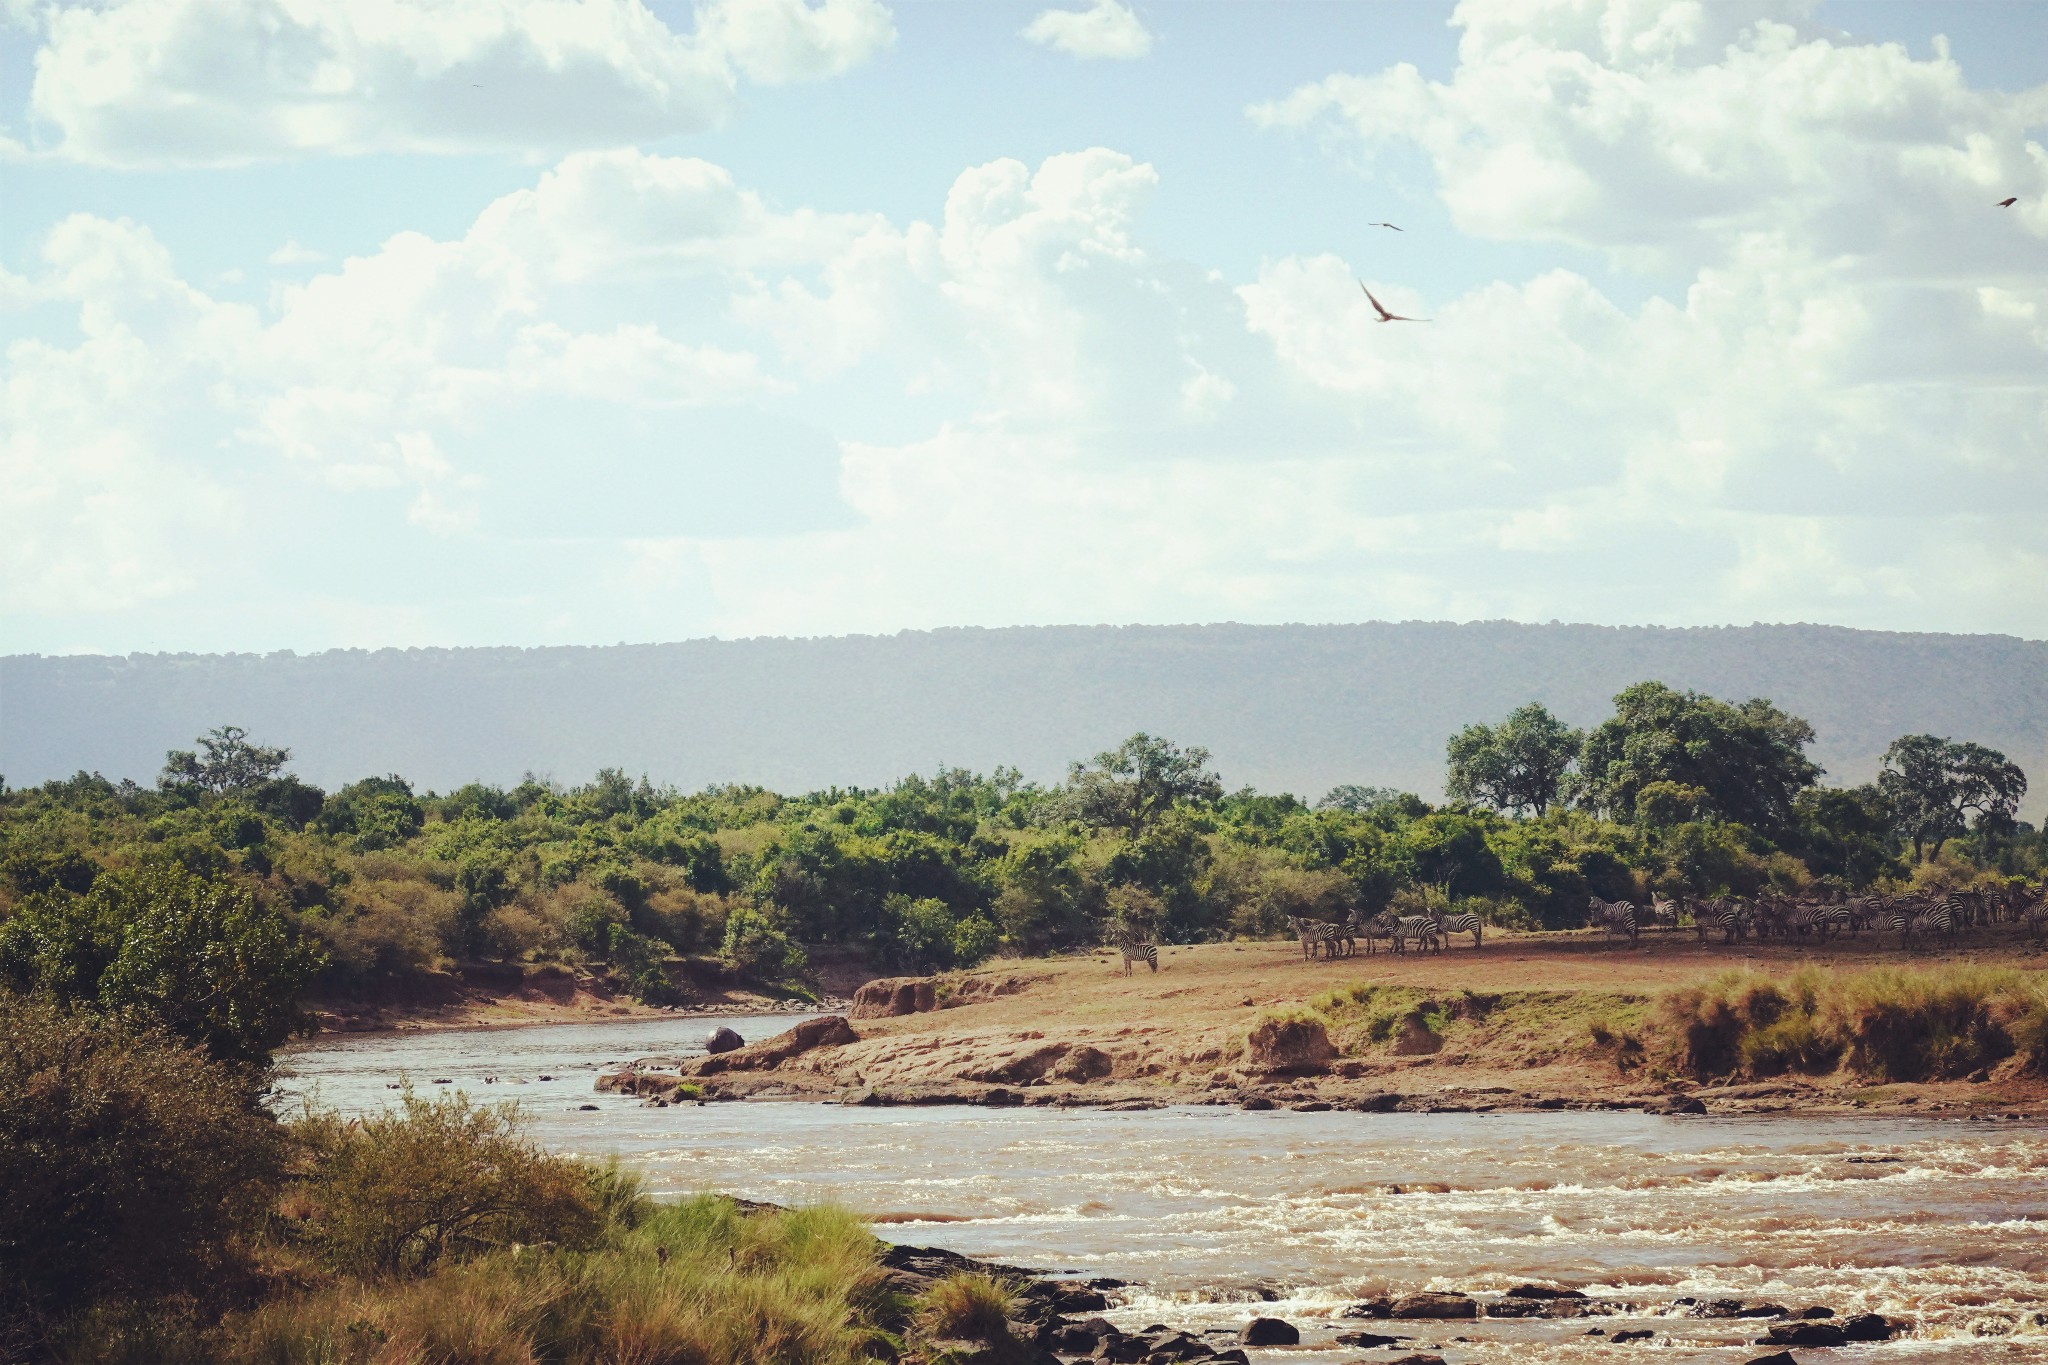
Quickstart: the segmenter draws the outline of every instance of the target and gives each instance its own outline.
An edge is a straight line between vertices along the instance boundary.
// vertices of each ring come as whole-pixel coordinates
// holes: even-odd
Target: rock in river
[[[1239,1332],[1237,1339],[1241,1345],[1261,1347],[1298,1344],[1300,1339],[1298,1330],[1291,1324],[1281,1319],[1268,1317],[1257,1317],[1248,1322]]]
[[[721,1026],[710,1035],[705,1045],[707,1053],[714,1055],[733,1051],[744,1046],[744,1039],[735,1031],[728,1027]]]
[[[1390,1316],[1397,1319],[1438,1319],[1471,1318],[1477,1316],[1477,1303],[1464,1294],[1433,1292],[1422,1292],[1401,1297],[1391,1304]]]

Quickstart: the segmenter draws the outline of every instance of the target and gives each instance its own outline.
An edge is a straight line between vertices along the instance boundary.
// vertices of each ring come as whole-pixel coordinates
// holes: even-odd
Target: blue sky
[[[142,0],[86,7],[0,1],[0,650],[45,652],[558,643],[1079,621],[1514,619],[1686,624],[1808,619],[1879,628],[2048,633],[2048,5],[1514,0],[1427,4],[719,0],[699,6],[608,0],[318,6],[287,0]],[[1356,279],[1428,324],[1373,324]]]

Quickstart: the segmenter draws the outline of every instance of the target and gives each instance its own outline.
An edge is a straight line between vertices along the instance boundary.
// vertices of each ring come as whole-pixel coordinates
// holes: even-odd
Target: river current
[[[704,1019],[355,1037],[294,1050],[282,1095],[356,1113],[392,1102],[397,1083],[519,1101],[534,1136],[553,1149],[588,1157],[616,1155],[644,1169],[658,1194],[713,1190],[782,1203],[831,1200],[870,1214],[880,1235],[1054,1271],[1131,1280],[1128,1301],[1109,1316],[1127,1328],[1159,1322],[1199,1330],[1237,1326],[1253,1311],[1288,1318],[1304,1330],[1303,1348],[1254,1355],[1324,1364],[1431,1349],[1453,1365],[1546,1365],[1649,1353],[1650,1360],[1735,1365],[1775,1349],[1751,1345],[1760,1324],[1690,1318],[1674,1301],[1733,1297],[1910,1318],[1912,1334],[1885,1344],[1794,1350],[1801,1363],[2048,1361],[2048,1125],[1907,1118],[1664,1118],[1629,1113],[1371,1114],[1174,1107],[1125,1113],[1081,1109],[861,1108],[773,1101],[658,1107],[592,1090],[600,1071],[631,1058],[702,1050]],[[1375,1294],[1441,1288],[1483,1295],[1529,1281],[1563,1284],[1635,1306],[1618,1318],[1385,1324],[1341,1320],[1342,1306]],[[1393,1351],[1333,1347],[1334,1332],[1361,1328],[1412,1337]],[[785,1018],[722,1020],[754,1040],[789,1026]],[[1653,1341],[1611,1346],[1594,1329],[1654,1328]]]

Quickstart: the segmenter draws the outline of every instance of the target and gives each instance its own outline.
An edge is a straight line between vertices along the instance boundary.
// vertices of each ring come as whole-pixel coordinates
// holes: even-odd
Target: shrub
[[[258,1108],[246,1078],[207,1061],[203,1054],[159,1031],[0,992],[0,1198],[0,1319],[14,1311],[54,1312],[113,1295],[143,1295],[200,1285],[237,1258],[237,1230],[274,1191],[281,1148],[279,1126]]]
[[[1007,1340],[1010,1335],[1008,1321],[1016,1302],[1015,1288],[984,1274],[959,1271],[936,1282],[919,1297],[916,1313],[917,1325],[926,1336],[935,1339],[963,1339],[991,1343]]]
[[[407,1090],[397,1111],[345,1124],[330,1115],[312,1115],[297,1127],[313,1159],[306,1192],[314,1211],[306,1232],[333,1265],[359,1273],[418,1274],[442,1261],[510,1244],[541,1241],[568,1246],[587,1245],[601,1229],[599,1194],[576,1163],[546,1153],[520,1135],[511,1106],[479,1106],[460,1093],[426,1101]]]
[[[728,968],[759,980],[775,980],[801,969],[806,960],[803,951],[770,922],[760,910],[742,905],[729,912],[720,958]]]

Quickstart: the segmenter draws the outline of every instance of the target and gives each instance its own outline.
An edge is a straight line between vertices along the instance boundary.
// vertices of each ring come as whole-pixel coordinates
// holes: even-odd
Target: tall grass
[[[521,1365],[544,1361],[621,1365],[852,1365],[869,1359],[905,1310],[886,1291],[877,1260],[879,1245],[850,1212],[821,1207],[748,1215],[727,1200],[705,1197],[644,1210],[597,1251],[527,1249],[499,1251],[410,1280],[350,1280],[266,1306],[223,1326],[218,1357],[225,1365]]]
[[[1752,971],[1731,971],[1705,983],[1668,992],[1659,1001],[1654,1024],[1674,1067],[1700,1079],[1831,1073],[1841,1068],[1872,1081],[1921,1081],[1959,1078],[2014,1057],[2024,1070],[2048,1075],[2048,979],[2036,971],[1966,967],[1918,969],[1884,967],[1854,972],[1834,972],[1812,966],[1783,978]]]

